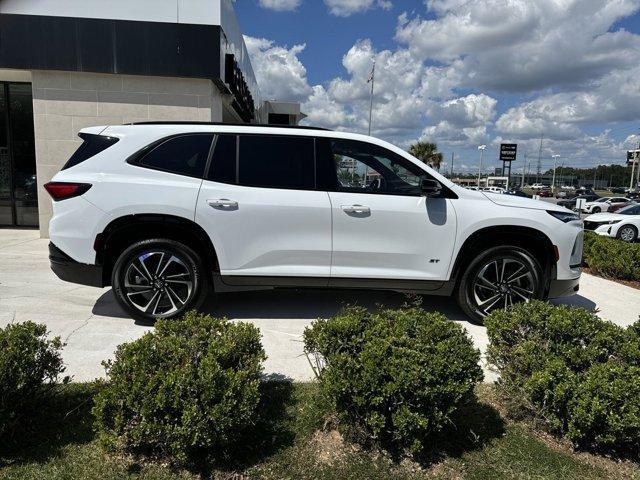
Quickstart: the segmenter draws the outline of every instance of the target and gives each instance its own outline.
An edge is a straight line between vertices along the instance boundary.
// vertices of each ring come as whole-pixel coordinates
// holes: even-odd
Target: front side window
[[[429,178],[428,174],[407,160],[396,154],[381,147],[363,142],[349,140],[333,139],[331,143],[332,154],[337,176],[337,189],[341,191],[417,196],[421,195],[420,183],[422,179]]]
[[[213,134],[188,134],[170,138],[162,142],[145,155],[137,162],[140,166],[191,177],[202,178],[213,139]]]
[[[315,189],[315,152],[314,139],[310,137],[300,137],[273,135],[239,135],[238,162],[238,184],[244,186],[304,190]]]

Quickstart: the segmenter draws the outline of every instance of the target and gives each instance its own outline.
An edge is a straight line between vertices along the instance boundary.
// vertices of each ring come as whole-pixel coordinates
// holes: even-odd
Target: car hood
[[[624,220],[625,218],[629,218],[629,215],[625,215],[614,213],[596,213],[585,217],[584,221],[594,222],[599,223],[617,220]]]
[[[552,203],[548,202],[510,195],[491,194],[487,195],[484,196],[494,203],[502,206],[543,210],[547,210],[563,212],[570,212],[570,210]]]

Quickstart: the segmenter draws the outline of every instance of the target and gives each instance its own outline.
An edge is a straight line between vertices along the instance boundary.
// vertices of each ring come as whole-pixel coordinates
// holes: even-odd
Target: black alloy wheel
[[[136,242],[124,251],[117,261],[112,274],[113,290],[120,305],[135,319],[152,322],[160,318],[176,318],[190,310],[199,308],[203,302],[206,295],[206,281],[201,262],[197,254],[190,248],[176,241],[165,239],[153,239]]]
[[[542,276],[542,270],[536,259],[528,252],[518,247],[505,246],[493,248],[481,254],[474,259],[463,274],[456,294],[458,303],[462,309],[470,318],[473,323],[482,324],[485,317],[495,310],[504,309],[512,305],[542,298],[543,287]]]

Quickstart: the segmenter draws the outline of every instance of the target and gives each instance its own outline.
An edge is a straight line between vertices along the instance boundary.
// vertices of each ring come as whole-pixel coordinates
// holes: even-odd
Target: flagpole
[[[372,116],[373,98],[374,91],[375,75],[375,67],[376,63],[374,59],[373,64],[373,66],[370,78],[371,86],[370,97],[370,101],[369,122],[368,135],[371,135]]]

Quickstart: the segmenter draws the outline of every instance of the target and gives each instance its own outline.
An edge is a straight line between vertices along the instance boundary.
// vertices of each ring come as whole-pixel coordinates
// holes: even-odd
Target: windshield
[[[640,205],[630,205],[619,210],[617,213],[625,215],[640,215]]]

